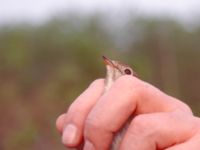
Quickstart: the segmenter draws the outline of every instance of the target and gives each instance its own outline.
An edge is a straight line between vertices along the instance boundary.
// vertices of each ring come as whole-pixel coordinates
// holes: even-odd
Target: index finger
[[[191,113],[190,109],[185,104],[174,98],[169,96],[162,92],[158,89],[151,85],[137,78],[130,76],[123,76],[118,79],[113,85],[109,91],[102,96],[93,108],[89,114],[86,121],[85,128],[85,135],[86,139],[92,143],[96,149],[108,149],[108,144],[109,146],[111,142],[114,134],[115,133],[120,130],[120,129],[129,117],[134,114],[139,114],[161,112],[168,112],[173,111],[179,109],[186,112]]]
[[[56,124],[57,128],[62,134],[62,143],[67,146],[70,147],[77,147],[82,142],[82,138],[83,132],[84,122],[88,114],[92,108],[95,104],[98,99],[101,95],[103,90],[104,85],[104,81],[103,79],[99,79],[97,80],[96,80],[79,96],[70,106],[67,112],[59,117],[57,120]]]

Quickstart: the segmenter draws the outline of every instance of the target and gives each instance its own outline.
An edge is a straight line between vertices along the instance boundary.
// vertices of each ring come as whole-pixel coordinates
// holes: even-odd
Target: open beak
[[[105,64],[110,66],[115,67],[115,66],[112,61],[112,60],[104,56],[102,56],[103,60]]]

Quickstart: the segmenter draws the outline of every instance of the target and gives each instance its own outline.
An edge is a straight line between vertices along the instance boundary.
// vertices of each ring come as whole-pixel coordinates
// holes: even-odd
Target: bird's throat
[[[108,65],[106,65],[106,75],[105,82],[104,93],[108,91],[114,82],[116,80],[113,78],[114,74],[114,68]]]
[[[122,74],[119,70],[114,67],[107,65],[106,66],[106,74],[105,83],[104,92],[107,92],[111,87],[114,82],[121,76],[122,76]]]

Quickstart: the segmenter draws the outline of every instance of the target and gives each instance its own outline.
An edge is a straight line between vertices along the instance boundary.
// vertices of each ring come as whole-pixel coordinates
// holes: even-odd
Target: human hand
[[[194,116],[188,106],[180,101],[172,97],[167,95],[151,85],[134,77],[125,75],[125,76],[119,78],[113,85],[109,91],[102,95],[104,85],[104,81],[102,79],[94,81],[71,105],[66,113],[58,117],[56,124],[57,128],[62,134],[62,141],[65,146],[77,148],[82,143],[84,137],[84,150],[92,150],[94,149],[99,150],[109,149],[113,136],[123,125],[131,115],[135,115],[124,137],[120,146],[120,149],[125,150],[154,150],[158,149],[175,150],[200,150],[200,119]]]

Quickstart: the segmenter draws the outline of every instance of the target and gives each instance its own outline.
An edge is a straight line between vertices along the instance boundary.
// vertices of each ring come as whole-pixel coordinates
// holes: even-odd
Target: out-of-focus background
[[[147,81],[169,94],[178,98],[190,105],[193,110],[195,115],[200,116],[200,66],[200,1],[196,0],[172,0],[164,1],[156,0],[152,1],[138,0],[70,0],[59,0],[55,1],[51,0],[20,0],[16,1],[12,0],[3,0],[0,5],[0,119],[0,150],[12,150],[16,149],[25,150],[63,150],[65,149],[60,142],[60,137],[55,128],[55,121],[57,116],[66,111],[67,107],[94,79],[104,77],[105,71],[101,56],[105,55],[113,59],[120,60],[134,67],[136,71],[142,79]]]

